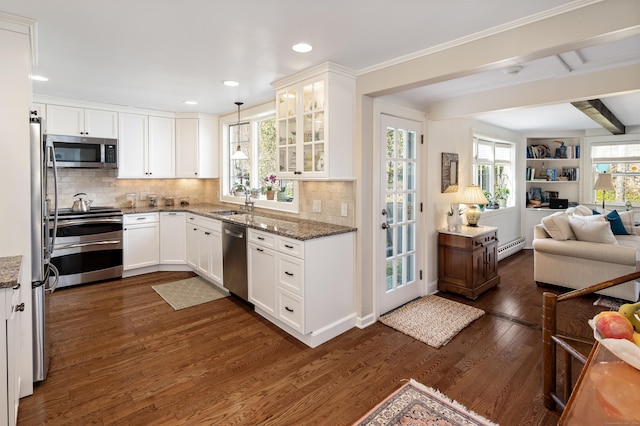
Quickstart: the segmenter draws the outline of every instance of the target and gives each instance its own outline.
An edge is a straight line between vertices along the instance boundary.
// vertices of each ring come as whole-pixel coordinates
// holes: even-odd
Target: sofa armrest
[[[534,226],[534,239],[538,239],[551,238],[549,234],[547,233],[542,224],[538,224]]]
[[[631,247],[624,246],[616,244],[609,244],[572,240],[560,241],[549,238],[544,238],[540,239],[534,239],[533,244],[534,251],[547,253],[553,255],[579,258],[603,262],[633,266],[636,266],[636,249]]]

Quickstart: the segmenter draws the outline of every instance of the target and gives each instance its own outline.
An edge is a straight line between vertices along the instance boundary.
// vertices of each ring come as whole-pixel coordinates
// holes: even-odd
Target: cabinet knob
[[[300,171],[295,171],[294,174],[296,175],[300,175],[303,173]]]
[[[381,226],[382,229],[388,229],[389,227],[388,223],[384,222],[383,222]]]
[[[19,304],[15,307],[16,312],[23,312],[25,308],[25,306],[24,302]]]

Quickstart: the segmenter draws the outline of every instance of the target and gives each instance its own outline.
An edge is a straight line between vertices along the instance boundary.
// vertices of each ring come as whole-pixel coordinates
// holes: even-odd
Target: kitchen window
[[[242,117],[239,124],[231,114],[223,120],[224,168],[221,197],[221,201],[244,204],[247,190],[251,193],[251,198],[257,207],[294,212],[298,212],[297,190],[298,186],[297,182],[290,180],[278,179],[277,172],[277,153],[275,119],[275,111],[256,107],[240,113]],[[248,159],[234,159],[230,157],[239,148],[246,155]],[[268,200],[266,191],[269,184],[275,192],[273,200]],[[264,181],[271,175],[275,176],[275,183]]]
[[[515,197],[513,197],[515,182],[514,166],[515,154],[515,144],[510,142],[503,141],[477,136],[473,136],[473,183],[480,186],[490,202],[490,208],[492,204],[501,207],[511,207],[515,205]]]
[[[603,200],[608,204],[624,205],[627,201],[636,206],[640,203],[640,144],[636,141],[623,143],[594,143],[591,147],[592,169],[592,183],[587,183],[592,189],[599,173],[611,173],[615,190],[610,191],[592,190],[594,203],[601,204]]]

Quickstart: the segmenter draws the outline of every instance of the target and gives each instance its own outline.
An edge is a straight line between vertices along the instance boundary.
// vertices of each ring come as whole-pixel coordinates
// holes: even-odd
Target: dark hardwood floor
[[[56,291],[49,299],[51,316],[52,361],[48,379],[35,387],[34,394],[20,401],[18,425],[122,424],[127,425],[171,424],[210,425],[350,425],[411,377],[438,390],[500,425],[554,425],[560,415],[542,406],[542,376],[541,309],[542,291],[532,280],[532,251],[523,251],[500,262],[501,284],[473,301],[447,293],[439,295],[484,309],[487,313],[437,350],[379,323],[363,329],[353,329],[312,350],[253,312],[251,307],[233,296],[176,312],[153,291],[150,285],[182,279],[194,274],[182,272],[161,272],[109,282]],[[572,303],[559,322],[565,333],[588,338],[592,335],[586,320],[605,308],[594,307],[592,296]]]

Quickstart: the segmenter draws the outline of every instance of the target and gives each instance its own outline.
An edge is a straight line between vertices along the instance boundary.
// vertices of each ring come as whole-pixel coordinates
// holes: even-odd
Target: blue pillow
[[[614,235],[629,235],[625,228],[623,223],[617,211],[615,209],[608,214],[607,213],[606,218],[609,222]]]

